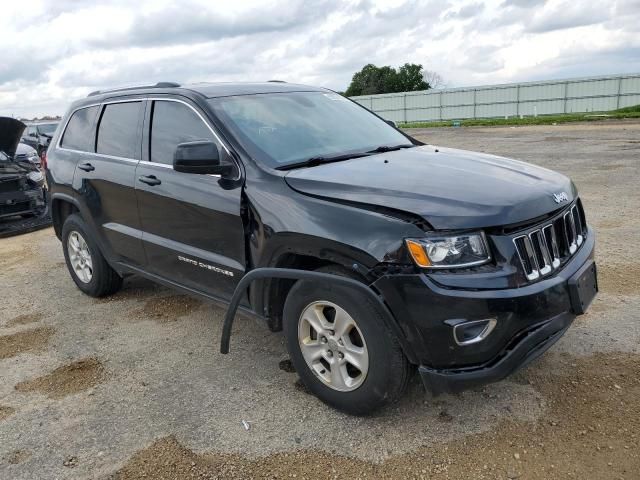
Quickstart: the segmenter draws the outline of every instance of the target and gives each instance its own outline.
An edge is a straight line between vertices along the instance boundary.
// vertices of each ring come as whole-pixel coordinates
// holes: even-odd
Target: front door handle
[[[148,185],[153,186],[159,185],[161,184],[161,180],[157,179],[154,175],[150,175],[148,176],[140,176],[138,179],[139,181]]]
[[[95,167],[90,163],[85,163],[78,165],[78,168],[86,172],[94,171],[95,169]]]

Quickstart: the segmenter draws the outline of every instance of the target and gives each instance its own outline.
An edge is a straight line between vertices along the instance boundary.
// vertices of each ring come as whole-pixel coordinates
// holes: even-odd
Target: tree
[[[422,69],[422,65],[406,63],[398,69],[398,84],[399,90],[395,91],[403,91],[401,92],[424,90],[431,88],[429,84],[425,81]]]
[[[430,88],[436,89],[439,88],[446,88],[446,83],[442,76],[436,72],[427,70],[423,74],[425,81],[429,84]]]
[[[346,96],[368,95],[384,93],[392,93],[408,91],[427,90],[431,87],[424,77],[422,64],[411,64],[407,63],[398,69],[388,66],[378,67],[372,64],[365,65],[361,71],[357,72],[353,75],[351,83],[345,92]]]

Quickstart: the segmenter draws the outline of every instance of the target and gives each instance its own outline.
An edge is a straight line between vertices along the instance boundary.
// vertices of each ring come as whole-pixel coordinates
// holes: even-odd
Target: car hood
[[[22,134],[27,125],[18,120],[8,117],[0,117],[0,150],[12,157],[14,156]]]
[[[533,219],[558,209],[572,201],[576,194],[575,188],[569,178],[550,170],[515,160],[486,154],[428,145],[291,171],[284,177],[290,187],[302,193],[349,203],[369,205],[412,213],[420,216],[436,229],[479,228],[513,224]],[[565,192],[567,198],[557,202],[553,195]]]

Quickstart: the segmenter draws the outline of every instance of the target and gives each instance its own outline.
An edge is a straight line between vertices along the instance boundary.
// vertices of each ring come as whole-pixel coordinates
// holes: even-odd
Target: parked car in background
[[[25,217],[38,216],[46,211],[46,198],[43,174],[33,158],[34,149],[22,147],[22,153],[18,154],[20,137],[25,128],[25,124],[15,119],[6,117],[0,117],[0,219],[19,215]]]
[[[59,122],[40,122],[38,123],[31,123],[27,124],[21,140],[24,143],[30,146],[36,150],[40,157],[44,151],[46,151],[55,132],[58,126]]]
[[[295,370],[310,391],[329,405],[352,414],[365,414],[400,397],[415,366],[431,393],[455,392],[502,379],[541,355],[563,335],[577,316],[585,312],[597,291],[593,230],[588,226],[576,187],[567,176],[531,164],[492,155],[424,145],[356,103],[327,89],[281,83],[231,83],[182,86],[166,82],[154,86],[98,92],[71,105],[48,151],[47,180],[51,190],[51,212],[70,275],[80,290],[96,298],[117,292],[125,275],[137,274],[188,293],[230,306],[222,330],[221,353],[227,353],[232,318],[238,305],[276,331],[283,330]]]
[[[28,161],[37,166],[41,166],[41,158],[36,150],[32,147],[26,144],[21,142],[19,143],[14,156],[14,159],[18,161]]]

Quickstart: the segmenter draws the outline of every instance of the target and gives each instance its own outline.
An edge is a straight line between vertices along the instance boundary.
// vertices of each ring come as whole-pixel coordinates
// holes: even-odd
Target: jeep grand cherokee
[[[146,87],[97,92],[71,105],[49,148],[47,178],[51,189],[53,221],[72,279],[83,292],[93,296],[109,295],[120,289],[124,275],[137,274],[214,302],[230,305],[223,330],[222,351],[228,351],[228,337],[236,307],[263,320],[272,331],[283,330],[293,365],[306,387],[324,402],[349,413],[365,414],[401,396],[414,365],[431,392],[453,392],[504,378],[548,349],[587,307],[597,291],[593,232],[588,226],[575,186],[567,177],[543,168],[502,157],[424,145],[354,102],[326,89],[282,83],[229,83],[182,86],[168,82]]]

